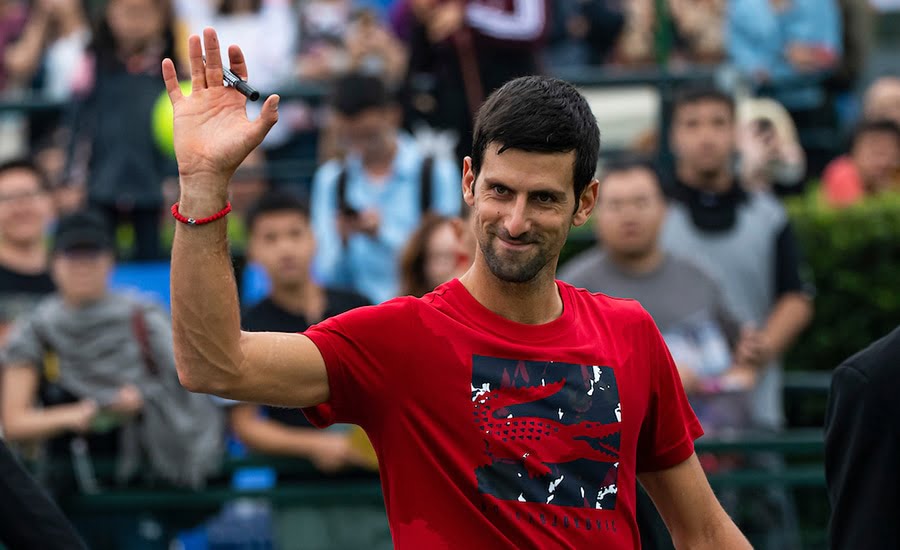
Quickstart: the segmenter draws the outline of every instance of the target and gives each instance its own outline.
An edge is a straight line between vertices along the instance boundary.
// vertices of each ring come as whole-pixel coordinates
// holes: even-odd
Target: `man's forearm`
[[[769,317],[763,330],[764,337],[768,350],[773,358],[781,356],[790,346],[811,321],[813,313],[812,299],[804,293],[793,292],[782,295],[776,303]]]
[[[692,536],[673,538],[674,546],[679,550],[683,549],[700,550],[717,550],[721,549],[738,550],[744,549],[751,550],[752,546],[724,511],[720,512],[708,522],[703,531],[692,534]]]
[[[176,364],[182,385],[191,390],[212,393],[224,393],[231,381],[238,377],[241,363],[239,309],[236,286],[226,234],[226,220],[222,219],[198,227],[177,223],[173,245],[171,271],[172,317]],[[188,186],[183,179],[179,210],[183,216],[199,218],[210,216],[222,209],[227,202],[227,195],[221,182],[191,181]]]

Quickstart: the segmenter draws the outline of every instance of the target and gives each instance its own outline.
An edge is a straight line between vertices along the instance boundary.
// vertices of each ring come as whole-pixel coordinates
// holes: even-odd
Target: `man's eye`
[[[541,203],[548,204],[554,201],[554,197],[551,195],[547,193],[540,193],[535,196],[536,200]]]
[[[500,195],[504,195],[508,194],[509,190],[505,187],[501,185],[494,185],[493,184],[492,189],[496,194]]]

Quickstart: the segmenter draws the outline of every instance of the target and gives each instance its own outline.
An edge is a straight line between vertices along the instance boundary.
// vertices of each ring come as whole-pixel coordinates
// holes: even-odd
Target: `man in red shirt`
[[[213,29],[203,31],[207,63],[202,62],[200,37],[189,38],[193,93],[182,97],[171,60],[162,66],[174,109],[175,146],[181,176],[180,214],[205,222],[177,226],[172,258],[172,305],[177,364],[182,383],[191,390],[280,406],[301,407],[316,425],[344,422],[360,424],[369,434],[379,459],[387,511],[396,548],[638,548],[640,543],[634,517],[636,476],[654,499],[679,548],[750,548],[714,498],[693,451],[693,440],[703,432],[686,400],[674,365],[650,316],[635,302],[589,293],[554,280],[558,256],[571,227],[586,223],[597,197],[598,183],[593,177],[599,146],[599,131],[585,100],[570,84],[538,76],[513,80],[490,97],[477,115],[472,158],[465,158],[462,188],[478,243],[474,265],[466,274],[420,299],[406,297],[339,315],[300,334],[241,332],[224,222],[214,214],[226,205],[228,178],[277,120],[277,95],[268,98],[257,121],[247,120],[242,95],[223,87],[219,44]],[[233,72],[246,78],[247,69],[238,47],[227,50]]]

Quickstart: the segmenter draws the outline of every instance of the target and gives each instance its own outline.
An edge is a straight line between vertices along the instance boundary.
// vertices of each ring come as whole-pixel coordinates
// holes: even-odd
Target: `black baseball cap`
[[[101,214],[91,211],[80,211],[61,217],[58,221],[54,237],[54,252],[63,252],[75,250],[98,250],[105,251],[114,249],[114,243],[105,218]]]

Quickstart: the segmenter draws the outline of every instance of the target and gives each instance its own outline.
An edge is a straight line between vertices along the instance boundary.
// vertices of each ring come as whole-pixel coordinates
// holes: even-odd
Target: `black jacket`
[[[47,494],[21,466],[1,438],[0,441],[0,542],[10,550],[27,549],[57,549],[86,550],[87,548],[65,516]]]
[[[900,400],[896,396],[900,383],[900,326],[887,336],[845,361],[834,372],[825,425],[825,467],[832,514],[829,530],[831,548],[856,550],[900,548]]]

